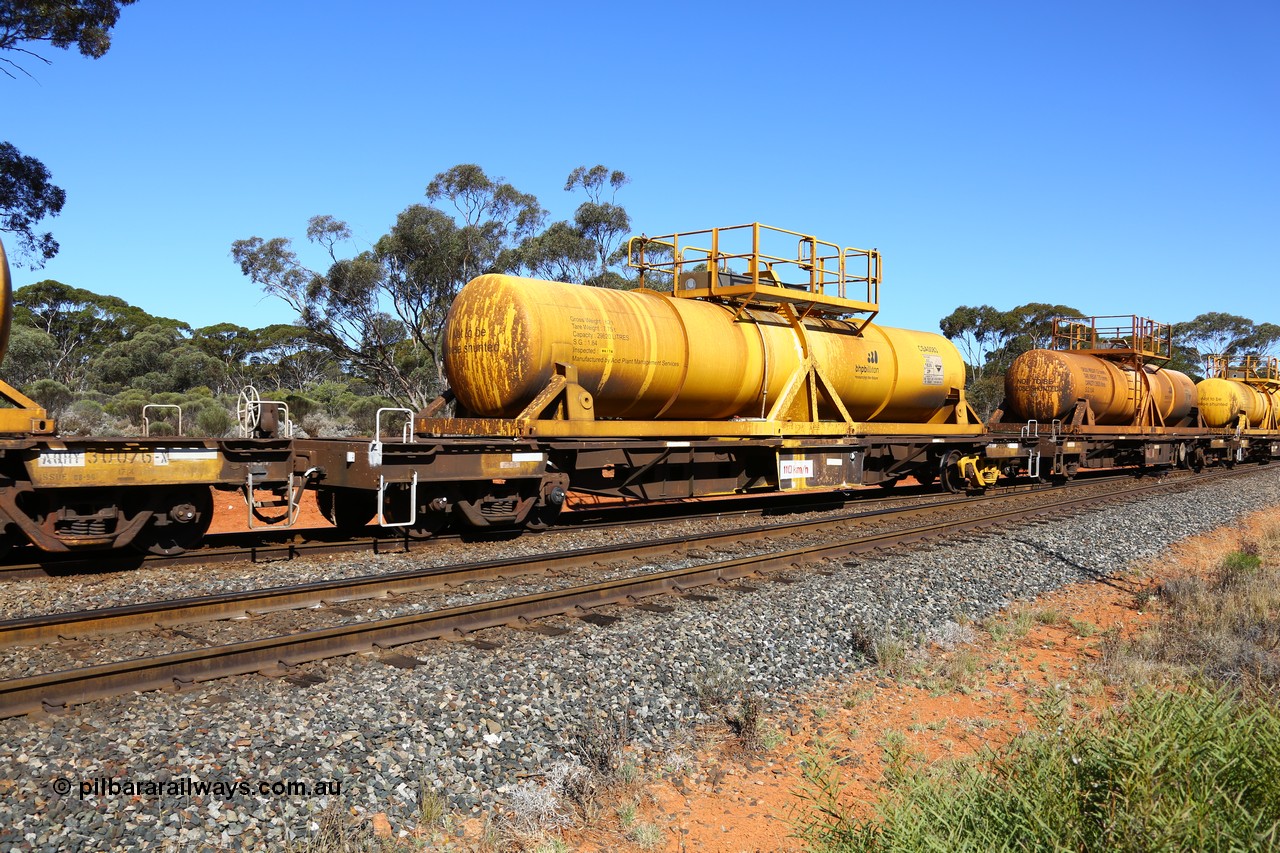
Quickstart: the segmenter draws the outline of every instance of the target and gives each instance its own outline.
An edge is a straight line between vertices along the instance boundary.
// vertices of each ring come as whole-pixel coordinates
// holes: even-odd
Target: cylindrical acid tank
[[[1094,413],[1096,423],[1102,425],[1121,425],[1133,423],[1138,401],[1146,395],[1140,390],[1144,380],[1135,368],[1083,353],[1038,349],[1026,352],[1016,358],[1006,373],[1005,386],[1006,402],[1015,418],[1045,422],[1070,416],[1079,400],[1087,400]],[[1186,417],[1195,403],[1195,386],[1191,379],[1181,372],[1145,365],[1142,369],[1157,410],[1165,423],[1172,423]]]
[[[645,291],[622,291],[498,275],[484,275],[467,284],[453,303],[445,327],[444,370],[459,404],[474,416],[515,417],[553,378],[557,361],[576,366],[580,385],[592,394],[597,418],[705,420],[764,416],[804,358],[799,338],[786,318],[772,311],[738,310],[724,305]],[[925,422],[944,406],[951,389],[963,387],[964,365],[955,347],[940,335],[867,325],[859,336],[846,321],[805,319],[805,334],[815,358],[854,420]],[[821,417],[835,418],[836,412],[823,410]]]
[[[11,274],[3,244],[0,241],[0,363],[5,358],[11,327],[13,299]]]
[[[1249,427],[1258,428],[1267,422],[1269,414],[1280,404],[1280,392],[1268,392],[1237,380],[1225,378],[1209,378],[1197,383],[1198,403],[1203,420],[1207,426],[1217,428],[1235,425],[1241,412],[1247,416]]]

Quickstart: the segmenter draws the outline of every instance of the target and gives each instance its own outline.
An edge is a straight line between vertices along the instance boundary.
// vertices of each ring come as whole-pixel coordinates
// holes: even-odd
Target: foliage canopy
[[[118,20],[122,7],[132,4],[136,0],[0,0],[0,72],[15,79],[18,72],[31,77],[19,60],[26,58],[49,64],[50,60],[22,45],[43,42],[61,50],[76,46],[82,55],[96,59],[106,54],[111,44],[110,32]],[[56,255],[60,247],[51,232],[37,233],[36,226],[44,218],[59,215],[65,203],[65,191],[52,183],[51,173],[41,161],[23,154],[11,143],[3,141],[0,145],[0,231],[16,235],[19,253],[14,262],[37,270]]]

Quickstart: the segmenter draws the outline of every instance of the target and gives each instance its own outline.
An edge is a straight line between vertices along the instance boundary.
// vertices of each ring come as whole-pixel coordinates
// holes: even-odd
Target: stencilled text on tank
[[[485,340],[490,330],[483,325],[471,330],[471,338],[469,342],[456,345],[452,348],[459,354],[474,353],[482,353],[495,354],[500,352],[501,346],[496,340]]]
[[[631,340],[630,334],[618,331],[612,318],[575,315],[570,317],[574,363],[581,365],[610,363],[614,365],[674,367],[681,366],[679,361],[657,358],[614,358],[614,342]]]
[[[1080,372],[1085,384],[1086,388],[1090,390],[1105,389],[1110,387],[1110,378],[1107,372],[1103,369],[1095,367],[1081,366]]]
[[[595,317],[587,315],[575,315],[570,317],[570,323],[575,344],[582,342],[591,342],[598,345],[602,336],[608,341],[625,341],[630,340],[630,335],[618,331],[612,317]]]

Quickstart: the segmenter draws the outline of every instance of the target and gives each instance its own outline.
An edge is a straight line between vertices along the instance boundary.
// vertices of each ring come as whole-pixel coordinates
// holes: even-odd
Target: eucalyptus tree
[[[442,379],[441,337],[449,306],[465,282],[482,273],[508,270],[518,264],[516,246],[538,229],[546,215],[533,195],[521,192],[502,178],[492,178],[475,164],[461,164],[436,175],[425,190],[431,205],[411,205],[399,214],[390,230],[370,248],[348,257],[339,257],[338,247],[352,240],[347,224],[328,215],[311,218],[307,231],[308,240],[326,249],[330,264],[324,273],[304,267],[287,238],[250,238],[232,243],[232,255],[246,276],[294,308],[313,343],[330,351],[338,361],[386,396],[414,407],[425,405],[440,388]]]
[[[33,47],[43,43],[59,49],[77,48],[81,55],[96,59],[106,54],[111,45],[110,32],[117,22],[122,8],[135,0],[58,0],[54,2],[24,2],[20,0],[0,0],[0,73],[15,80],[19,75],[33,77],[25,66],[33,61],[50,65],[50,61]],[[37,269],[56,255],[60,247],[51,232],[37,233],[38,222],[61,213],[66,197],[65,191],[52,183],[51,173],[40,160],[23,154],[9,142],[0,142],[0,231],[14,235],[16,242],[15,264]]]
[[[944,336],[953,341],[961,353],[968,368],[971,379],[982,379],[989,356],[1004,346],[1015,331],[1011,326],[1008,314],[988,305],[966,306],[961,305],[941,320],[939,326]]]
[[[626,253],[621,240],[631,232],[631,221],[625,209],[616,203],[616,193],[631,180],[622,172],[597,165],[590,168],[581,165],[571,172],[564,185],[565,192],[584,192],[588,198],[576,208],[572,220],[560,220],[525,238],[514,252],[511,266],[532,277],[549,280],[609,287],[627,287],[628,281],[615,269]]]
[[[1189,321],[1175,324],[1173,332],[1179,344],[1197,353],[1202,360],[1210,356],[1224,356],[1232,360],[1247,355],[1262,356],[1274,355],[1280,340],[1280,326],[1268,322],[1257,323],[1246,317],[1220,312],[1207,312],[1199,315]]]
[[[944,335],[955,343],[967,365],[967,397],[985,419],[1003,399],[1005,372],[1016,357],[1032,349],[1049,347],[1054,318],[1084,316],[1080,311],[1069,306],[1044,303],[1028,303],[1006,311],[989,306],[961,306],[939,322]]]
[[[268,389],[282,389],[305,391],[321,383],[338,379],[337,357],[329,350],[315,345],[309,332],[300,326],[285,324],[274,324],[253,332],[256,343],[254,351],[247,356],[247,372],[252,382]]]
[[[52,183],[52,174],[42,162],[33,157],[23,155],[15,146],[8,142],[0,142],[0,231],[12,235],[16,252],[14,256],[15,265],[38,269],[55,256],[60,247],[51,232],[38,233],[38,225],[43,219],[59,215],[65,203],[66,191]]]
[[[110,345],[125,340],[148,326],[160,324],[185,332],[190,330],[179,321],[156,317],[118,297],[98,294],[85,289],[72,287],[56,280],[44,280],[20,288],[14,292],[14,327],[31,327],[50,336],[53,344],[42,367],[45,376],[63,383],[75,390],[83,390],[90,363]]]
[[[578,167],[569,175],[564,188],[567,192],[580,188],[589,198],[575,209],[573,224],[586,242],[592,247],[597,265],[595,273],[587,282],[596,284],[616,286],[617,282],[609,277],[611,267],[616,266],[626,253],[621,241],[631,233],[631,220],[626,210],[616,203],[617,192],[631,180],[621,171],[608,169],[601,164],[590,168]]]

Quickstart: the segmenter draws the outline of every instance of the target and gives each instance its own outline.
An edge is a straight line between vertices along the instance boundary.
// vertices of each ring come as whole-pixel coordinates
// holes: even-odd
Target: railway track
[[[523,534],[520,530],[500,529],[486,535],[446,533],[419,540],[399,532],[377,532],[377,527],[358,537],[345,537],[330,528],[312,528],[302,531],[209,535],[209,546],[177,555],[165,556],[133,552],[62,556],[26,554],[11,563],[0,566],[0,581],[134,570],[143,567],[177,567],[241,562],[264,563],[355,553],[382,554],[409,553],[434,546],[443,541],[490,541],[514,538]],[[617,505],[576,510],[565,516],[559,525],[531,535],[552,537],[574,531],[607,528],[622,524],[654,526],[677,520],[765,516],[839,509],[851,503],[910,500],[939,494],[923,487],[912,487],[890,494],[876,487],[849,493],[828,493],[798,502],[795,495],[767,495],[698,501],[678,504]],[[1044,488],[1026,485],[1001,489],[1005,492]]]
[[[355,553],[384,554],[410,553],[447,541],[464,539],[457,533],[446,533],[419,540],[399,532],[380,532],[375,527],[359,537],[345,537],[329,527],[302,530],[210,535],[208,546],[182,554],[166,556],[134,552],[63,556],[36,553],[30,548],[0,567],[0,581],[134,570],[143,567],[178,567],[242,562],[263,563]],[[658,526],[676,520],[687,520],[762,517],[839,509],[854,503],[880,503],[927,499],[948,500],[948,496],[924,486],[905,486],[891,492],[875,487],[846,492],[824,493],[810,497],[787,493],[698,500],[682,503],[590,506],[565,513],[558,525],[533,535],[552,537],[570,532],[626,525]],[[1054,488],[1046,484],[1028,484],[992,488],[988,494],[996,496]],[[508,539],[522,534],[516,530],[497,530],[487,536],[472,534],[466,538],[476,541]],[[1129,478],[1133,475],[1083,474],[1074,485]]]
[[[67,556],[24,553],[9,564],[0,565],[0,580],[133,570],[142,567],[176,567],[241,562],[271,562],[352,553],[388,554],[413,552],[446,541],[457,541],[465,538],[453,532],[422,539],[410,537],[398,531],[383,531],[371,526],[363,536],[345,537],[332,528],[208,535],[209,546],[177,555],[165,556],[135,552]],[[879,489],[868,489],[863,493],[826,493],[797,501],[796,495],[774,494],[671,504],[622,505],[583,508],[566,513],[559,525],[535,534],[541,536],[556,536],[570,531],[612,527],[622,523],[656,525],[679,519],[767,516],[778,512],[796,513],[837,509],[859,500],[886,500],[887,493]],[[503,539],[520,535],[520,531],[500,529],[488,535],[468,534],[468,540]],[[925,492],[923,487],[902,496],[906,498]]]
[[[1080,496],[1056,491],[1048,501],[1029,508],[1013,495],[984,501],[998,505],[972,517],[920,524],[871,535],[844,534],[831,541],[762,554],[383,619],[48,674],[0,682],[0,716],[59,710],[73,704],[133,691],[183,687],[218,678],[251,673],[286,675],[307,662],[353,653],[375,651],[424,640],[460,637],[481,629],[506,625],[524,626],[536,619],[569,612],[588,617],[593,609],[611,604],[642,604],[645,598],[666,594],[686,595],[700,587],[727,584],[816,562],[1030,518],[1054,514],[1186,485],[1187,479],[1142,483],[1117,491]],[[38,642],[63,636],[214,618],[266,609],[307,606],[411,588],[415,584],[438,585],[449,575],[455,582],[536,569],[529,559],[422,572],[256,591],[235,601],[219,596],[13,621],[0,625],[7,642]],[[817,525],[831,526],[830,518],[817,522],[757,526],[754,533],[733,531],[733,541],[798,534]],[[632,549],[607,548],[611,561],[680,546],[669,540]],[[550,555],[536,565],[543,570],[567,560],[592,561],[600,554],[595,551]],[[936,513],[938,505],[896,511],[900,516]],[[1224,472],[1194,479],[1197,483],[1242,472]],[[685,544],[714,548],[712,538]]]

